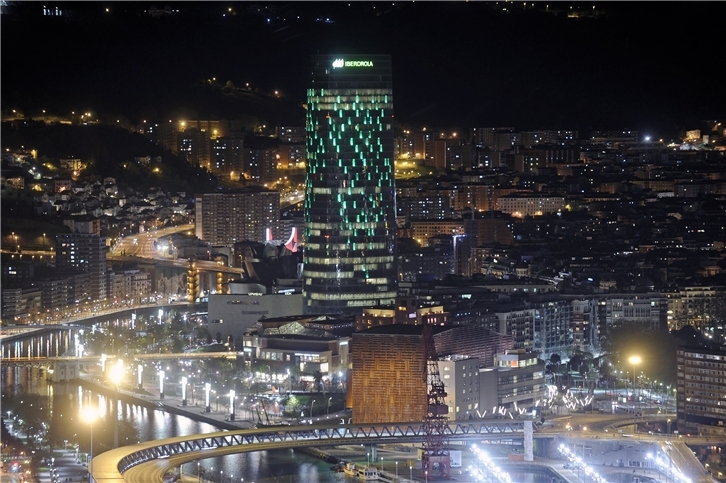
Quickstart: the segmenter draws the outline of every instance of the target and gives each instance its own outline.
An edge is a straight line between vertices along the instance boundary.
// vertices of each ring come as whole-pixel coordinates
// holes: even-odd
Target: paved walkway
[[[121,388],[120,392],[127,398],[134,398],[151,405],[185,415],[191,419],[204,420],[223,429],[246,429],[254,427],[254,422],[247,419],[238,419],[229,422],[229,414],[225,411],[214,411],[207,413],[203,406],[190,405],[184,406],[181,397],[167,394],[161,399],[157,388],[152,385],[144,385],[144,392],[131,391]],[[76,459],[74,452],[58,450],[55,462],[56,473],[52,473],[50,468],[46,468],[39,475],[41,483],[64,483],[68,481],[80,481],[86,473],[85,465]],[[563,468],[564,460],[536,458],[534,462],[526,462],[510,461],[505,458],[497,458],[502,466],[512,467],[522,465],[549,467],[556,472],[565,483],[587,483],[583,472]],[[658,475],[652,470],[627,468],[620,468],[596,457],[587,462],[607,480],[609,474],[630,472],[633,476],[640,476],[643,482],[659,482]],[[83,374],[82,378],[86,383],[103,387],[93,375]],[[182,475],[181,483],[194,483],[199,480],[195,475]],[[467,481],[467,475],[454,475],[456,481]],[[332,420],[347,416],[341,413],[328,416]],[[633,441],[632,438],[625,438],[613,435],[614,439],[622,441]],[[648,442],[635,440],[634,442],[647,446]],[[316,421],[324,421],[326,417],[315,418]],[[53,482],[53,476],[57,474],[59,479]],[[566,436],[585,436],[571,433]],[[245,416],[252,416],[248,412]],[[607,455],[612,459],[614,455]]]

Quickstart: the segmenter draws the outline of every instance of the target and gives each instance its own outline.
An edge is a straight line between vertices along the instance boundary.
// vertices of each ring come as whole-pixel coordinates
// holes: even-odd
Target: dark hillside
[[[101,125],[84,126],[31,124],[15,128],[9,123],[3,123],[2,130],[3,146],[13,151],[23,148],[37,150],[39,160],[46,160],[56,167],[60,158],[79,158],[89,166],[81,175],[80,180],[87,178],[102,179],[106,177],[114,177],[119,184],[127,184],[137,189],[143,189],[153,186],[162,186],[169,191],[204,191],[216,189],[217,179],[205,170],[191,166],[184,160],[160,147],[139,134],[113,127]],[[138,165],[133,158],[149,156],[153,159],[149,166]],[[161,162],[156,161],[156,157],[161,157]]]

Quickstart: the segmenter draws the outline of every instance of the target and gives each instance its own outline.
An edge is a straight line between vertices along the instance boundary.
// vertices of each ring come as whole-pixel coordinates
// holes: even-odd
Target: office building
[[[393,305],[397,292],[395,253],[396,242],[393,113],[391,58],[384,55],[321,55],[313,57],[312,86],[308,91],[306,187],[305,191],[304,312],[326,314],[359,312],[365,307]]]

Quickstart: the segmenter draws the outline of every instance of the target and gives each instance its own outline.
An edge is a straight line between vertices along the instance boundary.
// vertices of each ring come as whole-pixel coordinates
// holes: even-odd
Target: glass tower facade
[[[364,307],[394,305],[397,289],[395,258],[396,243],[393,110],[391,70],[391,58],[386,55],[320,55],[313,57],[312,86],[307,93],[307,160],[304,219],[305,223],[304,274],[304,313],[312,314],[360,313]]]

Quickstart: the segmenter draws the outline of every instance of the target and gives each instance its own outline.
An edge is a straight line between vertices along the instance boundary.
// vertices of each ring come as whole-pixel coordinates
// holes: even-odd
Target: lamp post
[[[671,418],[667,419],[667,433],[668,437],[670,436]]]
[[[332,399],[332,397],[329,397],[327,404],[326,416],[327,415],[329,415],[330,406]]]
[[[201,463],[197,462],[198,476],[198,483],[201,483],[201,477],[200,468],[200,464]]]
[[[396,481],[398,481],[398,461],[396,461],[395,464],[395,469]]]
[[[205,383],[205,410],[206,414],[211,412],[210,399],[211,383]]]
[[[428,483],[428,470],[425,470],[425,482]]]
[[[637,415],[636,408],[635,389],[636,379],[635,370],[635,366],[641,363],[642,360],[640,356],[630,356],[629,361],[633,367],[633,403],[634,425],[634,431],[637,435]]]
[[[90,429],[90,459],[88,465],[89,483],[92,483],[93,479],[92,472],[93,446],[93,422],[98,418],[97,412],[95,408],[88,407],[82,412],[82,417],[85,421],[89,423]]]
[[[312,424],[313,410],[314,403],[317,401],[313,400],[312,399],[310,409],[310,414],[311,422]]]
[[[184,375],[181,379],[182,399],[182,406],[186,406],[187,404],[186,390],[187,388],[188,378]]]
[[[235,418],[235,407],[234,403],[235,397],[235,392],[234,390],[230,390],[229,395],[229,399],[230,409],[229,420],[234,422]]]
[[[158,374],[159,374],[159,387],[160,399],[164,399],[164,385],[165,371],[161,370],[160,370]]]
[[[410,474],[410,478],[408,479],[412,482],[413,481],[412,474],[412,465],[409,465]]]

